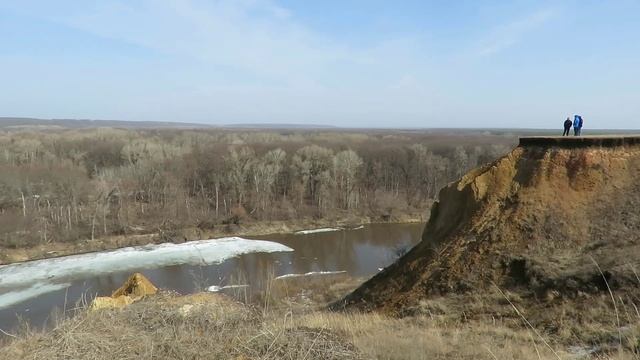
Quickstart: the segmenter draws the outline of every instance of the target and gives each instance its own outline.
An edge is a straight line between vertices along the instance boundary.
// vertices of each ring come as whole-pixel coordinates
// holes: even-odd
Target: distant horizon
[[[44,118],[13,116],[0,116],[0,129],[2,129],[3,121],[11,120],[16,121],[24,120],[49,122],[50,121],[95,122],[106,122],[156,124],[168,124],[175,125],[176,129],[182,125],[186,127],[200,126],[212,128],[227,128],[236,126],[242,128],[256,128],[275,129],[279,128],[286,129],[289,127],[293,129],[302,129],[306,128],[313,129],[350,129],[411,130],[472,130],[485,131],[498,130],[503,131],[507,130],[530,131],[556,131],[562,128],[506,127],[384,127],[380,126],[376,127],[368,126],[343,126],[311,123],[313,124],[297,123],[224,123],[217,124],[193,122],[173,121],[135,120],[103,119],[73,118]],[[585,135],[588,135],[589,130],[604,131],[610,132],[617,131],[629,132],[636,131],[640,132],[640,129],[626,128],[586,128]],[[24,125],[11,125],[11,127],[22,126],[29,126],[29,124]]]

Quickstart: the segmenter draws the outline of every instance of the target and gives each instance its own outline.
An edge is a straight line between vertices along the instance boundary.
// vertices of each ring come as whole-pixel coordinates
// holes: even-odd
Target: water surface
[[[346,271],[349,275],[359,277],[369,277],[395,260],[399,254],[419,242],[425,224],[370,224],[360,229],[306,234],[277,234],[247,238],[273,241],[294,249],[294,252],[262,253],[254,253],[241,255],[217,264],[203,266],[189,265],[175,265],[149,269],[144,266],[132,270],[76,279],[69,282],[70,286],[54,291],[48,292],[0,311],[0,328],[6,331],[17,327],[20,318],[34,326],[43,326],[49,321],[54,310],[69,311],[82,299],[89,303],[94,296],[107,296],[121,285],[133,271],[141,272],[160,288],[173,290],[183,294],[199,291],[213,285],[221,286],[228,285],[246,284],[258,288],[265,279],[288,274],[300,274],[318,271]]]

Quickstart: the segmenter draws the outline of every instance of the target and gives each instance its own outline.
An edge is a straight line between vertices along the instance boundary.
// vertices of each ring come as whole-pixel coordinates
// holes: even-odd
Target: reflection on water
[[[402,249],[414,246],[420,239],[424,224],[373,224],[357,230],[316,233],[304,235],[280,234],[252,237],[256,239],[275,241],[294,249],[293,253],[262,253],[248,254],[228,260],[221,264],[208,266],[176,265],[151,270],[137,269],[161,289],[169,289],[182,293],[188,293],[204,289],[212,285],[248,284],[254,287],[261,287],[266,279],[290,273],[305,273],[315,271],[345,271],[352,276],[369,276],[393,262]],[[18,323],[19,317],[37,326],[45,324],[54,308],[70,311],[79,300],[84,298],[88,302],[94,297],[108,295],[122,284],[131,273],[127,272],[93,277],[73,282],[70,287],[43,295],[0,311],[0,328],[4,330],[14,328]]]

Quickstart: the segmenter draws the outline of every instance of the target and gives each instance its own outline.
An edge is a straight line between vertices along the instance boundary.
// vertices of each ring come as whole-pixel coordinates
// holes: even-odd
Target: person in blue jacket
[[[574,131],[574,135],[577,136],[581,136],[581,130],[583,126],[583,120],[581,116],[580,115],[576,115],[575,114],[573,123]]]

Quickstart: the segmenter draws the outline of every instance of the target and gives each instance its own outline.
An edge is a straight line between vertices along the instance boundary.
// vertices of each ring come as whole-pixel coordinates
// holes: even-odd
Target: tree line
[[[499,135],[452,136],[425,132],[368,131],[208,130],[141,130],[92,129],[88,130],[22,131],[0,131],[0,244],[4,246],[21,246],[53,242],[74,241],[112,235],[156,232],[163,229],[196,226],[205,228],[251,221],[273,221],[309,218],[337,218],[353,215],[388,220],[407,211],[426,211],[437,195],[439,189],[477,165],[491,161],[508,151],[515,138]]]

